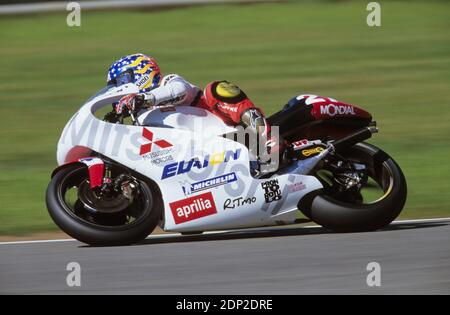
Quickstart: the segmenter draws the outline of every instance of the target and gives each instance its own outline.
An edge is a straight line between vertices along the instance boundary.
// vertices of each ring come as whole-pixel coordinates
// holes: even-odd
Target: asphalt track
[[[381,231],[366,233],[335,234],[318,227],[301,228],[295,227],[272,228],[221,232],[198,236],[153,236],[139,245],[127,247],[99,248],[88,247],[75,241],[0,244],[0,294],[197,294],[395,294],[450,294],[450,219],[429,221],[398,222]],[[81,287],[69,288],[66,283],[67,274],[66,267],[69,262],[78,262],[81,266]],[[369,262],[378,262],[381,267],[381,287],[369,287],[365,281],[369,272],[366,268]]]

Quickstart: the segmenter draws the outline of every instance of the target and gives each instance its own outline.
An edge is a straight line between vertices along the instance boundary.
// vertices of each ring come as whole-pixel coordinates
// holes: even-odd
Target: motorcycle
[[[369,113],[356,106],[313,95],[301,95],[292,99],[278,112],[267,118],[270,124],[278,127],[282,137],[291,143],[297,153],[287,164],[272,173],[256,175],[252,168],[252,155],[247,145],[225,136],[236,132],[236,127],[229,126],[211,112],[192,106],[161,106],[142,111],[129,111],[129,118],[110,112],[102,119],[99,113],[125,95],[139,92],[135,84],[127,84],[120,87],[108,86],[89,99],[69,121],[62,132],[57,149],[58,167],[53,171],[46,195],[47,208],[54,222],[66,233],[79,241],[96,246],[128,245],[142,241],[159,225],[163,230],[191,234],[214,230],[223,230],[300,223],[300,213],[317,224],[336,232],[372,231],[385,227],[399,215],[405,204],[407,192],[406,180],[399,166],[387,153],[365,141],[379,130]]]

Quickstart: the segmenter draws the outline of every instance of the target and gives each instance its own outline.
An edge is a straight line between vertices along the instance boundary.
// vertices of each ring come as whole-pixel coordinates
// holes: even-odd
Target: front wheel
[[[310,219],[320,225],[335,231],[344,232],[369,231],[380,229],[392,222],[400,213],[405,205],[407,193],[407,186],[405,178],[398,164],[382,150],[372,145],[364,143],[359,143],[340,155],[330,157],[325,160],[321,169],[317,171],[316,175],[324,186],[322,193],[312,198],[306,207],[300,210]]]
[[[84,165],[74,164],[62,169],[56,173],[49,184],[46,195],[46,202],[49,213],[55,223],[66,233],[79,241],[96,246],[112,246],[133,244],[145,239],[153,230],[159,222],[162,213],[161,202],[155,189],[144,181],[138,179],[120,169],[113,169],[112,174],[118,188],[107,191],[102,191],[98,189],[90,189],[87,169]]]

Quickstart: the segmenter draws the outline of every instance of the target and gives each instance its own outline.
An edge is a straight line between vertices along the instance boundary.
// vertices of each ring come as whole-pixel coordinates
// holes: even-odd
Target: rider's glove
[[[111,123],[116,123],[120,121],[120,115],[118,115],[115,111],[111,111],[111,112],[106,113],[103,120],[108,122]]]
[[[121,98],[117,104],[115,106],[115,113],[119,115],[123,113],[124,109],[127,109],[129,113],[130,112],[136,111],[140,109],[144,104],[144,96],[140,94],[130,94]]]

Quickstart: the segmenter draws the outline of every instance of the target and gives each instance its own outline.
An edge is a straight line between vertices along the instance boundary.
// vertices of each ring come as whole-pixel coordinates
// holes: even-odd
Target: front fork
[[[97,157],[88,157],[86,158],[82,158],[77,161],[84,164],[88,167],[89,178],[90,188],[93,189],[97,187],[101,187],[103,185],[103,181],[105,172],[105,164],[103,160]]]
[[[108,195],[118,193],[122,194],[127,199],[132,202],[134,198],[134,194],[138,186],[137,180],[126,174],[121,174],[115,179],[112,178],[112,165],[109,161],[104,161],[99,158],[85,158],[78,161],[88,166],[90,186],[91,189],[98,189],[101,195]]]

